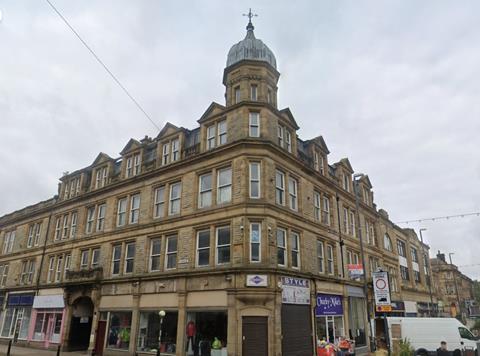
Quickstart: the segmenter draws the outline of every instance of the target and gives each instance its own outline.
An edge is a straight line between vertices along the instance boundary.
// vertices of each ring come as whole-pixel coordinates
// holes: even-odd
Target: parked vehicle
[[[465,353],[469,351],[478,356],[477,339],[461,322],[454,318],[427,318],[405,317],[387,317],[390,340],[394,337],[409,340],[415,351],[415,355],[423,356],[432,355],[436,355],[436,351],[440,346],[441,341],[445,341],[449,351],[459,350]]]

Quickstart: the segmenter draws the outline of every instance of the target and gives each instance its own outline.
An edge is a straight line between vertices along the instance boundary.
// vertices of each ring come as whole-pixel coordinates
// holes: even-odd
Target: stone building
[[[436,287],[436,291],[439,302],[439,315],[447,317],[460,317],[464,319],[469,316],[469,307],[474,304],[473,284],[473,280],[459,271],[457,266],[446,261],[445,254],[438,251],[436,258],[431,259],[431,266]]]
[[[0,281],[3,310],[0,319],[0,340],[14,339],[18,342],[48,348],[61,344],[64,349],[95,349],[97,355],[144,354],[155,353],[159,343],[162,354],[193,355],[195,347],[206,348],[217,338],[222,345],[213,355],[312,355],[316,339],[346,336],[357,340],[357,354],[368,352],[369,318],[376,316],[372,301],[371,272],[381,267],[389,272],[395,314],[422,315],[429,306],[427,246],[422,245],[413,231],[402,229],[391,222],[386,211],[377,209],[368,175],[356,175],[348,159],[330,163],[328,146],[321,136],[306,141],[297,136],[298,124],[291,110],[279,107],[277,100],[279,74],[273,52],[260,40],[255,38],[253,25],[249,21],[246,37],[230,49],[224,74],[225,104],[212,103],[198,120],[198,128],[186,129],[169,123],[153,138],[131,139],[116,158],[101,152],[90,165],[61,177],[58,193],[51,199],[0,217]],[[355,272],[364,268],[367,276],[367,289]],[[364,262],[360,247],[360,234],[363,239]],[[357,210],[354,192],[358,192],[359,201]]]

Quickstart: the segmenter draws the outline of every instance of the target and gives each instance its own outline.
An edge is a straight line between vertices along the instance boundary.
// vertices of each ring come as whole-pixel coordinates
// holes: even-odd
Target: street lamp
[[[433,317],[434,315],[434,309],[432,289],[432,280],[433,282],[432,276],[432,272],[429,263],[429,257],[427,257],[427,253],[425,251],[425,247],[423,239],[422,232],[428,230],[425,228],[420,228],[419,230],[420,238],[422,245],[422,250],[424,258],[424,264],[426,264],[425,268],[428,272],[427,279],[428,277],[428,282],[430,298],[431,303],[430,306],[429,310],[430,312],[430,316]]]
[[[160,310],[158,314],[160,319],[160,325],[159,334],[158,345],[157,356],[160,356],[161,343],[162,333],[162,328],[163,320],[166,314],[167,313],[163,310]]]
[[[451,256],[455,254],[453,253],[449,253],[449,259],[452,270],[453,278],[454,276],[454,282],[457,300],[458,305],[460,314],[463,321],[462,306],[460,302],[460,301],[458,289],[456,275],[455,270],[453,267],[452,258]]]

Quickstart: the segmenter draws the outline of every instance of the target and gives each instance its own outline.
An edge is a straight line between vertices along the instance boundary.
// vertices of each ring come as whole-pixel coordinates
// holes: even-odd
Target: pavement
[[[12,346],[10,351],[10,356],[57,356],[57,351],[51,350],[46,350],[16,346]],[[86,356],[90,354],[84,350],[79,352],[61,352],[60,355],[63,356]],[[0,344],[0,356],[4,356],[8,354],[7,353],[8,345]]]

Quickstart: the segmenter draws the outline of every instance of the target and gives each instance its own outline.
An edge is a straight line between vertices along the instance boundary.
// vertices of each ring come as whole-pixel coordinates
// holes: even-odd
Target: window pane
[[[203,231],[198,233],[198,247],[201,248],[205,247],[209,247],[210,243],[210,235],[209,231]]]
[[[218,245],[221,245],[230,244],[230,228],[228,227],[217,228]]]
[[[207,248],[208,249],[203,249],[198,251],[198,265],[200,266],[204,266],[209,264],[209,249]]]
[[[107,340],[107,347],[110,348],[121,349],[128,350],[129,346],[130,339],[131,319],[131,312],[111,312],[110,315],[109,331]]]

